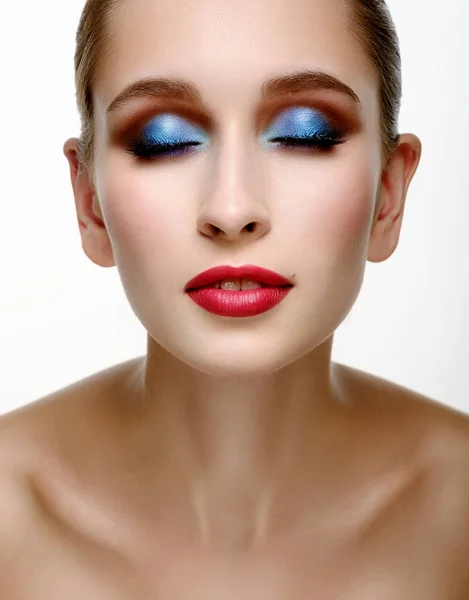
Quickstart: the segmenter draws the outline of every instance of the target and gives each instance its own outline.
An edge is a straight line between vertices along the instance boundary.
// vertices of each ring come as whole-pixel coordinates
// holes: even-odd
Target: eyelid
[[[153,119],[163,114],[171,114],[188,121],[196,128],[202,128],[210,132],[214,129],[213,121],[208,115],[195,107],[184,102],[166,101],[158,102],[154,102],[133,113],[126,118],[122,119],[116,126],[114,130],[111,127],[110,136],[111,140],[120,143],[127,143],[131,140],[135,139],[146,125]]]
[[[299,107],[305,107],[322,114],[328,120],[331,127],[338,130],[346,130],[350,132],[357,130],[360,125],[359,117],[354,113],[339,108],[329,101],[319,98],[312,98],[311,96],[297,95],[295,93],[294,97],[283,97],[279,99],[274,99],[266,105],[262,106],[257,110],[255,119],[256,127],[256,133],[259,134],[269,125],[269,127],[277,114],[285,109],[289,109]]]
[[[322,113],[328,120],[331,126],[339,130],[347,130],[350,134],[360,128],[360,120],[358,114],[354,111],[339,108],[332,102],[320,97],[313,97],[309,94],[294,94],[265,102],[258,107],[254,115],[253,129],[258,136],[271,123],[276,115],[286,109],[298,107],[306,107]],[[171,113],[189,121],[196,127],[200,127],[209,133],[213,133],[216,128],[214,119],[200,108],[189,103],[171,100],[153,101],[142,109],[135,115],[130,116],[121,123],[111,135],[111,139],[126,143],[135,138],[146,124],[153,118],[165,113]]]
[[[311,125],[315,130],[318,126],[321,130],[327,129],[331,134],[337,132],[342,131],[343,127],[339,128],[325,115],[317,110],[302,105],[297,107],[291,107],[282,111],[271,120],[268,127],[262,131],[262,136],[268,135],[271,130],[276,130],[278,134],[281,131],[285,131],[285,126],[290,136],[299,129],[302,132],[306,129],[310,131]],[[300,136],[305,134],[300,132]]]
[[[197,137],[206,136],[205,131],[200,126],[173,112],[169,112],[165,111],[154,116],[145,122],[141,130],[142,135],[152,137],[155,133],[158,139],[173,140],[181,141]]]

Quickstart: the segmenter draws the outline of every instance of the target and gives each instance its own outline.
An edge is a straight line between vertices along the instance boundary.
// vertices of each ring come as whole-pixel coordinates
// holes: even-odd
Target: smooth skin
[[[421,141],[413,134],[402,134],[396,152],[382,160],[376,75],[367,55],[347,29],[346,5],[340,0],[197,0],[122,0],[111,28],[113,49],[97,71],[93,92],[96,123],[95,148],[92,164],[79,164],[76,138],[65,143],[84,253],[98,266],[117,267],[132,309],[148,332],[148,354],[99,373],[1,417],[0,578],[4,600],[147,600],[311,600],[466,600],[469,596],[469,417],[404,388],[330,360],[334,332],[352,308],[361,287],[366,263],[388,260],[398,244],[407,192],[421,157]],[[258,140],[270,123],[254,121],[264,80],[305,68],[329,72],[354,90],[359,104],[332,90],[315,90],[309,98],[333,106],[350,126],[346,141],[329,153],[266,149]],[[189,80],[200,92],[211,127],[205,130],[210,143],[190,155],[143,163],[126,151],[122,133],[142,110],[157,112],[162,106],[153,98],[134,98],[107,113],[108,106],[126,86],[141,78],[162,76]],[[212,316],[193,303],[182,290],[195,274],[218,264],[257,264],[295,278],[295,287],[278,307],[254,319],[230,319]]]

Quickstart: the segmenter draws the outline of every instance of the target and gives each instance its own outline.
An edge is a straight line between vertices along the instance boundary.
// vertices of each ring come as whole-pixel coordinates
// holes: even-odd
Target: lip
[[[238,267],[220,265],[203,272],[196,276],[187,283],[184,291],[187,292],[204,287],[225,279],[245,279],[270,286],[280,287],[293,286],[293,282],[281,275],[271,270],[253,265],[246,265]]]
[[[204,272],[194,278],[186,284],[185,292],[195,303],[205,310],[213,314],[225,317],[253,317],[269,311],[280,303],[289,293],[293,287],[293,283],[288,279],[273,271],[252,265],[246,265],[241,267],[219,266]],[[232,291],[213,287],[219,280],[232,279],[247,279],[265,285],[255,289]]]

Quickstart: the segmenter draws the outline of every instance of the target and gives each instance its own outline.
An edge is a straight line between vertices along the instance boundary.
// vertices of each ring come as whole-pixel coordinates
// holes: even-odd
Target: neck
[[[133,394],[129,394],[126,421],[133,431],[131,439],[141,448],[156,461],[159,482],[164,471],[170,480],[179,479],[179,488],[190,490],[186,497],[198,522],[199,533],[206,542],[218,535],[230,535],[226,531],[236,519],[251,524],[249,538],[261,541],[276,509],[293,496],[292,490],[296,490],[296,497],[302,498],[301,489],[311,478],[313,465],[323,464],[322,454],[334,428],[345,411],[345,404],[341,395],[336,366],[330,360],[332,338],[322,346],[294,363],[273,373],[252,376],[212,377],[187,366],[154,342],[149,342],[148,352],[140,364],[133,383]]]

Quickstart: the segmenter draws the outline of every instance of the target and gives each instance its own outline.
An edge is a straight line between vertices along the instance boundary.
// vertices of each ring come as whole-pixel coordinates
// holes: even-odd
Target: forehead
[[[352,88],[365,106],[377,102],[377,78],[375,70],[362,46],[350,31],[350,14],[345,0],[120,0],[108,28],[111,40],[109,49],[96,74],[93,96],[105,108],[123,88],[137,80],[157,76],[184,79],[194,82],[208,102],[238,103],[241,98],[254,101],[265,79],[304,68],[325,71],[341,80]]]

